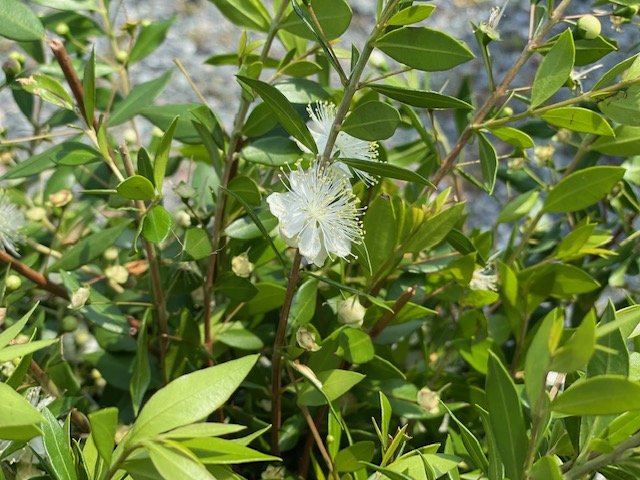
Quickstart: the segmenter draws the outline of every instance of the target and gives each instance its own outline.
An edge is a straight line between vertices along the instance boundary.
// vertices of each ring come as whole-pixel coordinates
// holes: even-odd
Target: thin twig
[[[57,296],[66,300],[70,299],[66,290],[66,289],[59,285],[51,282],[47,277],[25,265],[2,250],[0,250],[0,262],[5,264],[37,285],[41,288]]]

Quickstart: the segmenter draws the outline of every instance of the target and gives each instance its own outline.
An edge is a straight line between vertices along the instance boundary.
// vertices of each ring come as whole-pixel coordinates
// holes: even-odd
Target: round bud
[[[105,269],[105,276],[114,282],[118,284],[123,284],[127,281],[129,274],[128,270],[124,267],[120,265],[114,265]]]
[[[237,276],[245,278],[249,277],[256,266],[251,262],[249,260],[248,254],[245,252],[233,258],[231,264],[232,270]]]
[[[68,189],[63,189],[49,196],[49,202],[55,207],[62,207],[67,205],[73,198],[72,192]]]
[[[47,213],[45,209],[41,207],[33,207],[26,211],[26,215],[28,219],[34,222],[39,222],[45,219],[47,215]]]
[[[13,59],[9,59],[2,64],[2,68],[8,81],[12,80],[14,78],[21,72],[22,68],[21,63]]]
[[[505,106],[500,112],[500,118],[503,118],[512,116],[514,112],[512,108],[508,106]]]
[[[320,350],[322,348],[317,344],[315,339],[316,337],[315,333],[309,331],[303,327],[297,331],[296,336],[296,340],[299,346],[305,350],[313,352]]]
[[[592,40],[596,38],[600,35],[601,29],[601,24],[599,20],[595,16],[591,15],[585,15],[578,20],[576,26],[576,36],[583,39]]]
[[[363,322],[366,310],[360,303],[357,294],[347,299],[339,302],[338,303],[338,318],[342,323],[353,326],[361,326]]]
[[[115,247],[111,246],[106,249],[103,254],[103,258],[108,261],[113,261],[117,259],[119,255],[119,251],[117,247]]]
[[[17,290],[21,287],[22,283],[22,281],[20,277],[12,274],[7,277],[6,282],[6,288],[11,291],[13,291]]]
[[[434,414],[438,412],[440,407],[440,397],[439,393],[431,390],[427,387],[424,387],[418,392],[417,397],[417,403],[424,409],[429,413]]]
[[[78,318],[72,315],[67,315],[61,319],[61,331],[64,332],[71,332],[76,330],[78,326]]]
[[[129,128],[124,131],[123,136],[124,139],[127,144],[134,144],[138,141],[138,136],[135,130],[131,128]]]
[[[65,23],[63,22],[59,22],[54,28],[55,33],[56,33],[61,36],[65,36],[69,34],[70,30],[69,26]]]
[[[7,58],[17,61],[21,64],[24,64],[26,60],[25,56],[20,52],[16,51],[12,51]]]
[[[90,294],[90,289],[87,287],[81,287],[73,292],[71,299],[71,303],[70,308],[76,310],[82,308],[86,303],[89,298]]]
[[[115,55],[116,60],[120,63],[123,64],[127,61],[128,57],[128,53],[127,52],[122,50],[118,50]]]
[[[174,213],[174,222],[179,226],[185,228],[189,227],[191,224],[191,218],[189,214],[183,210],[179,210]]]
[[[75,333],[75,341],[78,346],[83,346],[91,339],[91,335],[85,330],[76,330]]]

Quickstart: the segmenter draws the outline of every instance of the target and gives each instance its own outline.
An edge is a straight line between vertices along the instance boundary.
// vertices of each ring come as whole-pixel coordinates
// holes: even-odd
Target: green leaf
[[[528,288],[531,292],[545,297],[549,295],[561,298],[568,298],[575,294],[585,293],[592,291],[601,285],[595,280],[585,271],[580,268],[567,264],[553,263],[555,264],[539,265],[520,271],[518,281],[524,288]]]
[[[135,415],[138,415],[146,392],[151,382],[151,371],[148,353],[148,326],[149,310],[147,310],[143,319],[142,324],[138,332],[138,337],[136,341],[137,345],[133,367],[133,371],[129,385],[129,392],[131,396],[131,404]]]
[[[268,455],[245,446],[235,441],[218,438],[194,438],[180,442],[195,454],[201,462],[208,465],[217,464],[237,464],[261,461],[282,461],[276,456]],[[171,477],[174,478],[185,478],[183,477]]]
[[[451,417],[455,421],[459,428],[463,444],[465,448],[477,466],[482,472],[487,473],[489,468],[488,460],[479,441],[473,434],[453,413],[443,402],[443,406],[444,406]]]
[[[139,113],[141,115],[163,131],[167,131],[176,117],[178,117],[177,124],[173,136],[174,139],[187,144],[196,145],[204,143],[198,131],[194,129],[194,123],[202,128],[206,133],[208,138],[213,142],[210,126],[216,128],[212,125],[203,126],[203,122],[194,114],[194,110],[198,109],[201,105],[194,103],[181,103],[179,104],[174,104],[154,105],[142,108]]]
[[[177,15],[164,21],[160,21],[142,25],[139,31],[135,42],[129,54],[128,63],[132,64],[154,52],[164,41],[168,30],[176,20]]]
[[[73,111],[74,109],[74,100],[58,80],[49,76],[41,74],[34,74],[26,78],[21,78],[17,80],[25,91],[42,98],[42,100],[62,108]]]
[[[553,212],[566,213],[581,210],[603,199],[622,178],[625,172],[624,167],[596,166],[577,171],[563,178],[549,193],[542,208],[546,212]]]
[[[45,420],[41,413],[24,398],[13,389],[4,383],[0,383],[0,438],[7,440],[28,440],[41,434],[39,424]]]
[[[95,72],[96,68],[95,49],[94,47],[84,69],[83,81],[83,99],[86,118],[87,123],[89,126],[93,126],[96,98],[96,89],[95,84],[96,74]]]
[[[606,120],[601,116],[589,109],[578,107],[562,107],[549,110],[541,114],[540,117],[549,124],[577,132],[608,136],[614,136],[614,131]]]
[[[608,350],[597,348],[593,354],[587,367],[587,376],[592,377],[603,374],[617,374],[628,376],[630,368],[629,352],[620,328],[614,328],[611,332],[604,335],[599,335],[598,342],[598,346],[607,348]],[[610,299],[598,325],[597,336],[603,326],[615,324],[616,316],[615,307]]]
[[[632,381],[621,375],[601,375],[596,377],[578,381],[572,385],[555,399],[551,404],[551,409],[556,412],[571,415],[613,415],[635,410],[640,410],[640,383]]]
[[[512,480],[521,480],[525,478],[524,465],[528,443],[520,401],[514,384],[509,374],[500,361],[493,353],[489,351],[489,359],[486,383],[486,393],[490,423],[495,435],[498,449],[502,458],[507,476]]]
[[[42,410],[45,419],[42,423],[43,445],[55,477],[58,480],[73,480],[77,479],[70,443],[69,432],[64,429],[58,422],[57,418],[50,412],[47,407]]]
[[[603,113],[616,122],[625,125],[636,126],[640,126],[640,85],[633,85],[625,91],[620,91],[613,95],[597,103],[598,107]]]
[[[161,205],[156,205],[150,210],[144,218],[143,227],[143,233],[146,240],[155,244],[160,244],[166,239],[171,231],[172,223],[171,215]]]
[[[636,55],[624,60],[613,67],[602,76],[593,86],[592,91],[595,91],[601,89],[614,83],[614,81],[618,76],[623,74],[623,73],[631,68],[634,64],[637,65],[639,64],[635,62],[640,58],[640,54],[636,54]]]
[[[337,472],[355,472],[364,468],[364,465],[360,462],[370,462],[373,458],[375,451],[375,446],[373,442],[369,441],[360,441],[343,449],[338,452],[334,460],[334,467]]]
[[[241,425],[222,423],[196,423],[194,424],[174,429],[162,435],[164,438],[189,438],[212,437],[227,435],[241,431],[248,427]]]
[[[490,130],[490,133],[502,140],[512,145],[521,149],[534,148],[534,142],[530,136],[520,130],[510,127],[495,127]]]
[[[345,327],[340,333],[338,339],[339,347],[336,353],[352,364],[363,364],[373,360],[375,353],[374,345],[370,336],[367,332],[355,328]]]
[[[284,95],[274,87],[262,81],[238,75],[237,76],[238,80],[242,83],[254,89],[263,100],[273,111],[285,130],[309,149],[312,153],[317,153],[317,147],[313,138],[306,125]]]
[[[581,324],[567,342],[555,351],[550,369],[559,372],[572,372],[586,365],[589,361],[594,351],[596,342],[595,331],[595,313],[591,310],[583,320]]]
[[[272,215],[268,209],[261,209],[257,215],[250,207],[246,212],[250,212],[250,216],[245,216],[233,221],[225,230],[225,235],[231,238],[243,240],[248,240],[267,235],[266,238],[272,238],[267,234],[277,226],[278,220]],[[236,195],[232,192],[228,193],[232,196]],[[234,198],[242,200],[241,197],[234,197]]]
[[[237,276],[231,272],[226,272],[221,275],[214,288],[223,295],[234,301],[241,302],[247,301],[256,296],[259,292],[258,288],[248,279]]]
[[[0,363],[8,362],[12,360],[32,353],[36,351],[47,347],[58,342],[58,339],[50,339],[46,340],[38,340],[25,343],[12,345],[1,349],[0,352]]]
[[[306,272],[306,274],[323,282],[333,286],[337,288],[342,291],[351,293],[365,298],[372,303],[380,307],[385,310],[389,311],[393,311],[385,302],[371,295],[365,293],[352,287],[342,284],[329,278],[323,277],[310,272]]]
[[[456,224],[461,216],[465,206],[464,202],[458,203],[447,209],[423,221],[415,233],[408,239],[404,245],[404,251],[415,255],[422,250],[433,247],[442,241]]]
[[[91,434],[97,450],[107,465],[110,463],[115,443],[116,430],[118,422],[118,409],[113,406],[92,412],[88,414],[91,430]]]
[[[600,137],[591,145],[591,149],[603,154],[617,156],[631,156],[640,155],[640,127],[623,125],[614,128],[615,137]]]
[[[538,106],[548,99],[565,84],[573,68],[575,60],[575,47],[571,30],[567,29],[564,33],[562,33],[542,61],[536,73],[532,87],[531,102],[530,108],[534,108]]]
[[[143,108],[147,107],[156,99],[169,83],[173,71],[169,70],[164,74],[156,79],[138,85],[133,88],[126,97],[116,104],[110,114],[108,121],[109,126],[119,125],[129,120],[139,113]]]
[[[169,156],[171,149],[171,144],[179,117],[175,117],[161,139],[155,153],[153,171],[154,184],[161,195],[162,191],[162,187],[166,171],[166,167],[168,162]]]
[[[373,90],[395,100],[407,105],[411,105],[420,108],[424,108],[432,110],[449,109],[474,109],[472,105],[458,98],[431,91],[415,90],[385,85],[374,85],[367,85]]]
[[[122,181],[117,187],[117,193],[124,198],[131,200],[152,200],[155,196],[155,189],[152,183],[146,177],[139,175],[134,175]]]
[[[311,0],[309,3],[313,9],[314,17],[318,22],[321,30],[327,40],[332,40],[341,36],[347,29],[352,18],[352,11],[346,0]],[[314,33],[295,12],[290,13],[281,25],[282,29],[292,34],[311,40],[316,40]]]
[[[478,411],[483,428],[487,436],[487,442],[489,463],[488,480],[502,480],[504,477],[504,470],[496,438],[496,434],[490,424],[488,412],[478,405],[475,405],[477,411]]]
[[[259,206],[261,203],[261,194],[255,181],[248,177],[243,175],[236,175],[229,183],[228,190],[233,192],[244,200],[248,205]]]
[[[263,282],[259,282],[254,285],[258,288],[258,295],[253,298],[245,305],[241,311],[245,316],[253,317],[279,308],[283,305],[285,297],[286,289],[279,285]]]
[[[370,205],[365,215],[363,225],[365,232],[365,236],[364,241],[367,247],[373,277],[383,265],[392,257],[396,245],[397,229],[396,215],[390,197],[378,196]]]
[[[531,469],[530,474],[532,480],[562,480],[563,476],[559,464],[560,460],[550,455],[545,455],[536,461]]]
[[[212,246],[210,241],[208,232],[204,229],[199,227],[194,227],[187,230],[184,241],[184,249],[195,261],[209,256],[212,252]]]
[[[3,0],[0,3],[0,35],[15,41],[31,42],[43,39],[45,32],[43,25],[37,16],[27,5],[20,1],[16,0]]]
[[[258,359],[258,355],[250,355],[211,367],[181,376],[156,392],[145,405],[125,440],[129,443],[196,422],[203,419],[223,405],[244,379]]]
[[[432,5],[411,5],[400,10],[391,17],[388,22],[389,25],[397,25],[402,26],[417,23],[427,18],[432,14],[436,7]]]
[[[307,381],[301,386],[298,398],[298,405],[315,406],[323,405],[327,403],[326,397],[332,402],[350,390],[355,385],[364,379],[365,375],[352,371],[335,369],[319,372],[315,375],[322,385],[323,396],[312,383]]]
[[[479,142],[480,164],[482,173],[483,181],[482,185],[484,189],[488,194],[492,194],[497,176],[498,164],[497,154],[495,149],[482,133],[478,132],[476,133]]]
[[[283,94],[290,103],[295,104],[307,105],[310,103],[317,101],[328,100],[330,96],[324,88],[319,84],[317,82],[306,79],[290,79],[274,84],[274,85],[279,92]]]
[[[113,227],[105,229],[84,238],[71,248],[63,253],[62,257],[49,268],[49,271],[56,271],[61,270],[70,271],[75,270],[89,263],[103,253],[109,247],[113,245],[122,233],[130,224],[132,220],[127,220]]]
[[[318,280],[311,278],[304,282],[302,286],[297,290],[294,296],[288,319],[288,327],[290,331],[295,331],[298,327],[303,326],[310,322],[315,314],[318,290]]]
[[[268,12],[260,0],[210,0],[220,11],[224,16],[234,24],[246,29],[267,32],[271,22],[271,18]]]
[[[364,140],[372,141],[386,139],[393,135],[400,122],[400,114],[396,109],[387,103],[378,101],[369,101],[358,105],[348,115],[342,125],[341,130],[354,137]]]
[[[458,65],[467,62],[475,57],[464,42],[459,41],[443,32],[423,27],[404,27],[390,31],[379,38],[373,45],[397,61],[422,71],[439,71],[448,70]]]
[[[215,480],[216,478],[199,462],[183,448],[171,448],[173,442],[166,441],[162,443],[149,442],[145,444],[150,456],[151,461],[164,480],[182,478],[186,478],[202,480]]]
[[[20,334],[34,311],[40,303],[36,302],[27,313],[23,315],[20,319],[12,325],[4,329],[0,334],[0,349],[2,349],[7,345]]]
[[[515,221],[530,213],[536,203],[539,196],[539,191],[535,190],[530,191],[520,195],[508,203],[498,215],[497,219],[497,223],[506,223]]]
[[[32,2],[43,6],[60,10],[67,11],[77,12],[85,10],[86,11],[93,11],[97,10],[94,0],[32,0]]]
[[[300,158],[301,154],[300,150],[295,143],[288,138],[280,137],[264,137],[256,140],[244,147],[240,152],[240,157],[249,162],[275,167],[279,167],[287,164],[294,163]],[[268,110],[272,116],[271,110]]]
[[[306,77],[317,73],[321,71],[322,67],[318,64],[314,62],[306,60],[300,60],[289,63],[281,69],[282,74],[297,77]]]
[[[392,178],[416,183],[429,186],[435,188],[434,185],[421,175],[413,171],[388,163],[357,159],[341,158],[340,162],[344,163],[356,169],[361,170],[370,174],[387,178]]]

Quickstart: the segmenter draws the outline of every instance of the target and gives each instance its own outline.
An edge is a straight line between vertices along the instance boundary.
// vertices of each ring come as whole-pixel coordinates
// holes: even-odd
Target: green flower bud
[[[12,274],[7,277],[6,282],[6,288],[11,291],[13,291],[17,290],[21,287],[22,283],[22,281],[20,277]]]
[[[60,327],[62,332],[72,332],[76,330],[78,326],[78,318],[72,315],[68,315],[64,317],[63,317],[61,321],[61,327]]]
[[[17,60],[9,59],[2,64],[2,68],[5,74],[7,81],[13,80],[22,70],[22,65]]]
[[[55,34],[56,33],[61,36],[65,36],[69,34],[70,30],[69,26],[65,23],[61,22],[54,27]]]
[[[601,23],[595,16],[591,15],[585,15],[578,20],[576,26],[575,32],[577,38],[591,40],[596,38],[600,35],[601,29]]]
[[[366,309],[361,305],[357,296],[353,296],[338,303],[338,318],[340,322],[352,326],[361,326],[363,322],[366,311]]]

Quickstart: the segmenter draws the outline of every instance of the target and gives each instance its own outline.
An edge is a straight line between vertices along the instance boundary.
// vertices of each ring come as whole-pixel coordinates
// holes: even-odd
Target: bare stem
[[[32,269],[18,260],[12,257],[1,249],[0,252],[0,262],[5,264],[18,273],[22,275],[43,289],[57,296],[69,301],[69,297],[66,289],[59,285],[51,282],[50,280],[40,273]]]

